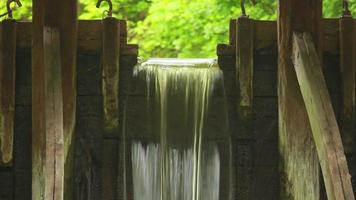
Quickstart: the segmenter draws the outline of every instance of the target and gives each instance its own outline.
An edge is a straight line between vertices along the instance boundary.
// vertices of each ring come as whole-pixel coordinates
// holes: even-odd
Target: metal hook
[[[99,8],[100,8],[102,2],[105,1],[109,4],[109,9],[110,10],[106,11],[108,15],[108,17],[112,17],[112,12],[113,14],[112,9],[113,11],[113,6],[111,0],[98,0],[96,7]]]
[[[241,0],[240,3],[241,10],[242,16],[243,17],[248,17],[246,14],[245,5],[245,1],[247,0]],[[254,6],[256,5],[256,1],[254,0],[250,0]]]
[[[343,16],[351,16],[351,11],[349,9],[349,4],[348,0],[343,0]]]
[[[7,0],[7,5],[6,3],[7,9],[7,13],[9,18],[12,19],[13,17],[12,13],[13,9],[12,11],[11,6],[12,3],[16,3],[18,7],[21,7],[22,5],[20,1],[21,0]]]

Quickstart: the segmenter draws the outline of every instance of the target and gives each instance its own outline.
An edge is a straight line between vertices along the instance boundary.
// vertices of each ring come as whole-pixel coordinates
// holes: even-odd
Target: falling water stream
[[[213,140],[209,140],[207,136],[209,129],[206,120],[210,110],[211,97],[216,89],[224,89],[216,87],[222,82],[223,75],[214,59],[150,59],[137,65],[134,70],[134,76],[146,82],[146,97],[145,108],[147,115],[146,119],[147,128],[146,133],[141,133],[151,139],[135,139],[131,144],[131,152],[134,200],[218,200],[220,185],[220,155],[217,143]]]

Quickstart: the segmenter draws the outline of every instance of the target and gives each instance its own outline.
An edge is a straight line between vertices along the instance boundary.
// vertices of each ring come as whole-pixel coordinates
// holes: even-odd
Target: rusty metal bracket
[[[349,9],[349,4],[348,0],[343,0],[343,16],[351,16],[351,11]]]
[[[246,15],[246,13],[245,4],[246,0],[241,0],[240,2],[241,12],[241,16],[244,17],[248,17],[248,15]],[[250,0],[253,5],[255,6],[257,4],[256,0]]]
[[[98,0],[97,4],[96,5],[97,8],[100,8],[102,2],[105,1],[109,4],[109,10],[103,12],[106,12],[108,17],[112,17],[112,15],[113,11],[112,13],[113,8],[112,1],[110,0]]]
[[[9,18],[12,19],[13,17],[12,13],[13,11],[11,8],[11,4],[14,3],[16,3],[18,7],[21,7],[22,6],[22,2],[21,4],[20,0],[8,0],[6,5],[7,9],[7,13]]]

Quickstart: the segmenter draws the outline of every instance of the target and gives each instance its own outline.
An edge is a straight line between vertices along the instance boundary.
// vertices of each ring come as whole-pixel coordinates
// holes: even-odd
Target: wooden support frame
[[[9,19],[2,22],[1,21],[0,50],[0,116],[0,164],[8,165],[12,164],[13,156],[14,125],[15,105],[15,91],[16,55],[16,45],[17,23],[15,20]]]
[[[343,16],[339,21],[339,25],[340,29],[339,33],[340,53],[340,68],[341,80],[342,102],[342,111],[341,115],[340,126],[343,142],[345,149],[345,153],[352,153],[353,149],[353,143],[355,131],[355,108],[356,80],[355,76],[356,70],[355,71],[356,66],[355,61],[356,48],[354,43],[356,30],[352,16]]]
[[[317,154],[307,113],[298,83],[291,58],[292,54],[292,41],[293,31],[303,31],[312,33],[316,46],[318,52],[322,53],[322,33],[321,29],[322,17],[322,0],[316,0],[312,1],[306,0],[279,0],[278,27],[278,97],[279,123],[279,143],[280,161],[281,199],[320,199],[320,191],[319,166]]]
[[[295,31],[293,38],[294,38],[293,49],[293,62],[300,88],[305,104],[312,130],[314,142],[315,141],[320,163],[322,169],[327,195],[329,200],[355,200],[351,183],[351,177],[349,173],[346,158],[343,147],[339,129],[328,92],[325,80],[323,75],[321,63],[311,35],[307,33],[296,33]]]
[[[72,177],[73,165],[73,152],[72,141],[74,133],[76,102],[76,70],[77,38],[77,1],[67,0],[58,1],[40,0],[33,0],[32,46],[32,152],[32,199],[45,200],[73,199],[72,195],[73,183]],[[55,70],[56,76],[52,80],[48,80],[49,75]],[[52,62],[48,62],[49,58],[56,60]],[[53,119],[59,119],[54,122]]]

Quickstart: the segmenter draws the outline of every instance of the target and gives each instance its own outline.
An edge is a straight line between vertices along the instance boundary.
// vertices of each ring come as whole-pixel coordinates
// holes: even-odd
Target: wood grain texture
[[[119,119],[119,87],[120,55],[120,25],[118,20],[114,18],[105,18],[102,23],[103,23],[103,32],[102,55],[101,59],[102,65],[103,96],[104,104],[104,118],[105,128],[109,131],[116,131],[116,134],[118,134]]]
[[[340,127],[342,135],[343,142],[346,153],[352,153],[354,136],[355,126],[355,85],[356,81],[355,76],[356,76],[355,65],[355,53],[356,49],[354,43],[353,44],[354,38],[354,24],[352,16],[345,16],[340,19],[339,24],[340,30],[339,34],[340,52],[340,67],[341,81],[342,103],[342,114],[340,122]]]
[[[350,176],[338,126],[332,106],[331,101],[324,78],[321,64],[318,53],[314,45],[313,40],[311,35],[307,33],[299,33],[295,32],[293,38],[294,38],[293,49],[293,62],[301,92],[304,100],[313,134],[313,138],[315,142],[324,179],[327,195],[329,200],[342,200],[344,199],[351,200],[355,199],[354,196],[351,183],[351,176]]]
[[[317,40],[317,47],[321,52],[321,41],[322,37],[321,30],[321,13],[322,9],[321,0],[310,1],[308,0],[280,0],[278,11],[278,27],[277,31],[278,35],[278,99],[279,121],[279,141],[280,163],[281,199],[295,199],[299,200],[308,199],[319,199],[320,184],[319,175],[319,164],[306,109],[304,103],[299,87],[291,58],[292,54],[292,32],[296,30],[303,31],[307,31],[313,33],[313,37]]]
[[[254,21],[246,17],[240,17],[237,21],[237,25],[235,25],[236,41],[235,45],[236,47],[236,75],[237,99],[236,105],[237,109],[237,119],[235,123],[239,124],[237,127],[237,137],[247,136],[247,138],[254,138],[252,125],[253,103],[253,82],[254,64],[253,60],[254,46],[253,34],[254,28]],[[244,167],[236,168],[236,174],[243,180],[237,180],[236,184],[237,190],[237,199],[253,199],[254,194],[252,192],[254,184],[250,177],[252,170],[252,162],[246,162]],[[241,147],[234,145],[238,153],[241,152]]]
[[[251,114],[252,110],[253,98],[253,55],[254,51],[253,38],[253,33],[254,21],[246,17],[241,17],[238,19],[237,30],[237,59],[236,57],[237,65],[236,63],[237,69],[237,82],[239,93],[239,103],[238,101],[239,112],[242,116],[240,117],[246,117]]]
[[[60,34],[58,29],[45,27],[43,36],[44,40],[44,59],[45,81],[45,103],[44,107],[45,113],[45,128],[46,132],[45,155],[44,176],[45,174],[45,188],[44,199],[48,199],[59,200],[63,199],[64,193],[64,140],[63,117],[63,105],[61,72],[60,43]]]
[[[59,56],[59,65],[55,66],[59,68],[61,102],[57,101],[53,103],[57,107],[61,107],[62,122],[62,135],[56,137],[63,137],[63,153],[60,149],[54,156],[63,157],[65,161],[56,163],[58,168],[65,168],[65,172],[60,176],[65,176],[66,184],[60,183],[55,195],[52,198],[71,199],[73,181],[71,181],[72,163],[69,159],[74,156],[67,156],[71,146],[72,142],[75,120],[76,88],[76,73],[75,69],[77,48],[77,1],[67,0],[61,1],[35,0],[33,3],[33,20],[31,37],[24,38],[32,38],[32,72],[33,90],[32,94],[33,110],[33,143],[32,147],[33,159],[33,199],[51,198],[45,195],[51,181],[47,182],[46,171],[51,167],[44,164],[47,162],[46,157],[48,151],[45,147],[49,144],[47,140],[50,136],[48,127],[46,127],[47,120],[46,113],[49,108],[47,105],[47,100],[45,84],[48,71],[46,71],[45,62],[44,35],[44,27],[47,26],[53,28],[58,31],[58,55],[51,56]],[[29,44],[26,42],[20,42],[23,44]],[[65,190],[61,185],[66,186]]]
[[[16,62],[16,39],[17,25],[16,21],[12,20],[6,20],[1,23],[0,48],[0,157],[0,165],[3,164],[7,165],[12,164],[13,156],[14,125],[15,103],[15,84]]]

